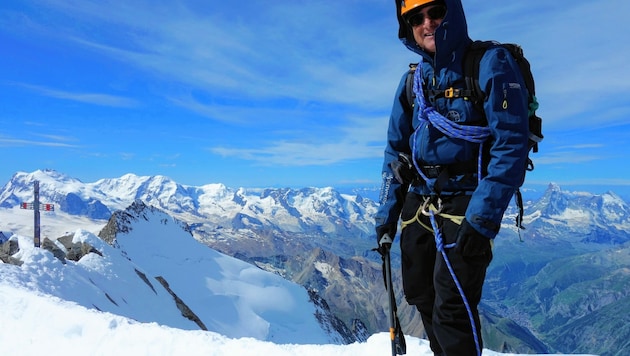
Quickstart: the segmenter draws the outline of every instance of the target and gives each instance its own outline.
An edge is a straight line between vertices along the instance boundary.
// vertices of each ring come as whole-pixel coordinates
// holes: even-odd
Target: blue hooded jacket
[[[470,101],[463,98],[439,98],[432,104],[437,111],[449,119],[463,125],[489,126],[490,136],[484,143],[484,170],[482,178],[479,182],[476,174],[452,177],[442,189],[442,195],[464,192],[472,196],[465,217],[474,228],[488,238],[494,238],[498,232],[503,215],[516,189],[522,185],[525,176],[528,148],[528,115],[527,90],[517,64],[507,50],[497,45],[489,48],[481,59],[479,67],[479,85],[487,96],[483,106],[485,114],[478,112]],[[432,180],[409,187],[394,179],[390,163],[398,159],[398,152],[413,154],[419,166],[476,163],[479,155],[479,144],[447,136],[431,125],[428,121],[419,119],[418,104],[412,109],[408,103],[405,82],[408,73],[404,73],[398,87],[390,117],[382,175],[383,180],[380,196],[380,206],[376,216],[376,229],[386,227],[391,235],[395,233],[407,189],[421,195],[434,194]],[[467,26],[461,0],[444,0],[448,12],[435,33],[436,51],[434,55],[424,51],[415,43],[411,30],[398,14],[400,26],[399,37],[405,46],[422,57],[421,72],[425,89],[466,88],[463,73],[463,58],[467,48],[472,42],[468,35]],[[398,10],[401,0],[396,0]]]

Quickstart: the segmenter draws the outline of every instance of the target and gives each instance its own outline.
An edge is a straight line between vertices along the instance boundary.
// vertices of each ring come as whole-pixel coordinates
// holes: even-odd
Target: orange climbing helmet
[[[443,3],[443,1],[437,0],[403,0],[401,3],[401,11],[400,15],[404,17],[408,12],[419,7],[433,3]]]

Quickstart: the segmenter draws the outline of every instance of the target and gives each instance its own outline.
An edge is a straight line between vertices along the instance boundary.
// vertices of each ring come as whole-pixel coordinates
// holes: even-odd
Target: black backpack
[[[503,44],[492,41],[475,41],[470,46],[466,52],[464,60],[464,75],[466,82],[466,86],[473,91],[470,96],[478,110],[483,112],[482,106],[485,99],[485,95],[479,85],[478,79],[479,75],[479,63],[487,48],[494,45],[499,45],[508,50],[516,61],[519,67],[529,94],[527,103],[528,102],[530,110],[529,121],[529,147],[532,152],[538,153],[538,143],[542,141],[543,137],[542,132],[542,119],[536,115],[536,111],[538,104],[535,94],[535,84],[529,61],[525,57],[522,48],[516,44],[507,43]],[[533,170],[533,163],[528,158],[528,170]]]
[[[508,50],[518,64],[528,92],[529,118],[529,152],[538,152],[538,144],[543,140],[542,129],[542,119],[535,114],[538,104],[535,94],[535,85],[529,62],[525,57],[522,49],[518,44],[500,43],[493,41],[475,41],[469,46],[464,56],[463,73],[466,85],[465,89],[430,90],[427,94],[430,101],[442,96],[449,98],[463,97],[471,101],[478,112],[483,112],[483,104],[485,100],[485,94],[479,86],[479,64],[485,52],[489,47],[499,45]],[[417,65],[412,63],[406,79],[406,92],[410,107],[413,108],[415,97],[413,90],[413,78]],[[519,209],[519,213],[516,219],[516,224],[520,229],[524,229],[522,224],[523,214],[522,193],[517,189],[516,196],[516,201]],[[528,156],[526,169],[530,171],[534,169],[533,161]]]

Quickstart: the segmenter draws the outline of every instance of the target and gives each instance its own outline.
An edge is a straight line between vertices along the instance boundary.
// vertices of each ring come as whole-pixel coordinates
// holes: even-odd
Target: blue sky
[[[7,182],[14,172],[51,168],[88,182],[134,173],[140,175],[164,175],[186,185],[221,183],[235,187],[378,186],[388,118],[396,85],[414,55],[398,42],[394,0],[300,1],[276,0],[216,1],[182,0],[165,1],[9,0],[0,2],[0,182]],[[630,72],[627,63],[630,56],[629,23],[630,4],[616,0],[557,2],[542,0],[511,2],[496,0],[464,1],[471,38],[521,43],[532,64],[546,137],[535,157],[536,170],[528,174],[527,183],[557,183],[563,186],[630,187],[630,168],[625,161],[630,150]]]

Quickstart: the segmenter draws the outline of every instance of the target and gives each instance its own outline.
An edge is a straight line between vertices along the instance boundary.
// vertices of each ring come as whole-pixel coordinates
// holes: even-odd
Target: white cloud
[[[8,137],[4,137],[0,136],[0,147],[11,147],[34,146],[46,147],[65,148],[75,148],[79,147],[79,146],[61,142],[47,141],[42,141],[12,138]]]
[[[135,100],[124,97],[106,94],[98,93],[71,92],[49,88],[42,86],[21,83],[17,85],[36,92],[42,95],[55,98],[74,101],[103,106],[120,107],[132,107],[137,106],[137,102]]]
[[[554,152],[548,153],[533,158],[536,165],[549,165],[561,163],[574,164],[597,161],[601,160],[605,158],[605,154],[595,155],[597,154],[584,154],[583,152],[567,151],[558,151]]]
[[[381,158],[383,154],[387,124],[384,116],[374,118],[349,119],[344,127],[332,129],[327,133],[321,134],[321,130],[312,135],[310,139],[305,139],[303,134],[299,135],[302,139],[288,140],[279,140],[267,143],[258,148],[214,147],[209,151],[224,157],[237,157],[241,159],[254,161],[262,165],[300,166],[321,165],[327,165],[352,160]]]

